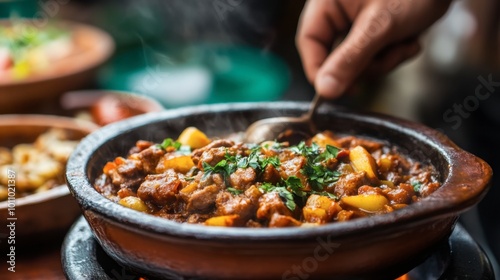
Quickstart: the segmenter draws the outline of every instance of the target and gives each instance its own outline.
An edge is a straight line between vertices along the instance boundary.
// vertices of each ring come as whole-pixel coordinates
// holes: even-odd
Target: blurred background
[[[126,91],[153,99],[166,109],[190,105],[227,102],[290,100],[310,101],[314,92],[310,84],[306,81],[294,42],[296,26],[304,1],[198,0],[134,1],[49,0],[45,1],[21,0],[17,1],[0,1],[0,16],[6,19],[14,17],[30,17],[86,23],[104,30],[111,35],[115,43],[114,55],[98,68],[92,79],[74,89],[100,89]],[[352,93],[335,103],[355,109],[376,111],[424,123],[443,132],[463,148],[485,159],[496,171],[500,170],[500,161],[496,153],[500,139],[500,2],[495,0],[455,0],[447,14],[422,37],[423,52],[417,57],[405,63],[387,76],[359,80]],[[496,175],[493,186],[483,201],[460,219],[468,230],[484,248],[500,256],[500,223],[498,218],[500,193],[499,179]],[[50,113],[61,110],[61,93],[32,105],[28,98],[24,104],[10,109],[16,112],[33,112]]]

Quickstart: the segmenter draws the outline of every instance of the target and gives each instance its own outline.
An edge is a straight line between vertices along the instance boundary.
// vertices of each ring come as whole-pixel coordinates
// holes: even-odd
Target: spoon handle
[[[324,99],[321,95],[317,94],[316,93],[311,103],[310,107],[308,111],[304,116],[306,119],[311,120],[315,113],[315,112],[319,106],[323,103]]]

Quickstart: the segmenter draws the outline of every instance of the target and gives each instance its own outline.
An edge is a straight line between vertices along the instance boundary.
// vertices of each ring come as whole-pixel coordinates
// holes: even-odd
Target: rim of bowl
[[[99,128],[96,124],[83,120],[60,116],[52,115],[30,114],[8,114],[4,115],[0,115],[0,129],[5,129],[9,127],[17,127],[25,125],[52,128],[57,128],[79,130],[87,134],[89,134]],[[16,198],[15,203],[17,208],[24,205],[39,203],[70,194],[70,192],[66,184],[62,184],[51,189],[27,195],[27,196]],[[8,200],[0,201],[0,210],[8,208]]]
[[[24,205],[34,204],[52,200],[52,199],[68,195],[70,192],[66,185],[59,185],[50,189],[39,192],[15,199],[15,207],[20,207]],[[0,202],[0,211],[8,208],[9,204],[9,200],[5,200]]]
[[[420,142],[424,142],[438,151],[447,160],[449,173],[438,190],[424,199],[408,207],[390,213],[357,219],[343,223],[331,223],[315,227],[269,228],[226,228],[176,222],[127,208],[109,200],[96,191],[87,177],[90,157],[109,139],[117,137],[121,134],[150,123],[214,112],[236,112],[262,110],[274,111],[278,108],[286,110],[298,110],[305,111],[310,107],[308,102],[285,102],[232,103],[194,106],[170,110],[158,113],[142,115],[111,124],[89,135],[82,140],[68,161],[66,176],[69,189],[80,205],[82,209],[94,211],[106,218],[135,230],[140,229],[149,233],[168,235],[176,237],[217,240],[268,240],[309,238],[321,235],[328,235],[332,237],[340,237],[373,230],[381,230],[390,226],[401,226],[407,224],[420,224],[433,220],[455,216],[471,207],[485,195],[490,185],[492,171],[488,164],[481,159],[461,149],[443,134],[424,125],[382,114],[353,112],[338,108],[329,111],[327,115],[347,117],[352,120],[368,123],[397,131]],[[324,112],[324,108],[320,108],[319,113]]]

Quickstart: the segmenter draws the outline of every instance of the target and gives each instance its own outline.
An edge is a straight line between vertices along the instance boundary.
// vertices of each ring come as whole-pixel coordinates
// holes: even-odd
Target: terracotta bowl
[[[136,140],[143,139],[159,141],[166,137],[175,137],[187,126],[196,126],[211,136],[219,136],[243,130],[253,121],[270,116],[299,115],[308,109],[308,103],[279,103],[231,104],[196,107],[172,110],[152,115],[140,116],[104,127],[82,141],[70,159],[67,168],[68,186],[80,205],[84,216],[89,223],[95,237],[106,253],[122,265],[143,274],[161,278],[180,277],[238,279],[334,279],[395,278],[420,262],[432,252],[436,244],[449,236],[456,222],[458,215],[480,201],[488,189],[492,174],[491,168],[482,160],[462,150],[440,133],[422,125],[382,115],[355,113],[326,105],[321,108],[315,120],[319,128],[385,140],[400,147],[405,152],[416,159],[432,163],[441,174],[442,187],[427,198],[402,210],[378,216],[308,228],[259,229],[255,228],[222,228],[178,223],[128,209],[108,200],[95,191],[92,184],[106,162],[126,153]]]
[[[164,107],[154,99],[146,96],[128,92],[108,90],[79,90],[68,92],[62,95],[60,99],[62,114],[69,115],[77,115],[82,113],[86,114],[90,121],[102,126],[137,115],[155,112],[163,111]]]
[[[67,91],[79,89],[87,86],[95,79],[96,70],[110,58],[114,51],[115,46],[112,37],[105,32],[95,27],[78,23],[65,21],[58,23],[63,27],[70,30],[73,36],[74,50],[70,55],[52,64],[47,70],[18,81],[0,81],[0,113],[17,113],[25,111],[28,108],[35,105],[41,101],[55,98]],[[12,24],[7,20],[2,20],[0,23],[2,25]]]
[[[4,224],[10,222],[9,218],[16,217],[15,224],[16,222],[15,234],[16,238],[25,239],[30,242],[40,242],[49,238],[53,235],[68,229],[74,221],[80,214],[78,205],[72,197],[66,185],[62,185],[52,189],[15,199],[15,216],[8,216],[9,201],[4,201],[0,202],[0,218]],[[95,124],[64,117],[41,115],[0,115],[0,146],[10,148],[21,143],[33,143],[38,136],[51,128],[60,128],[68,131],[73,140],[79,140],[91,132],[99,128]],[[1,240],[10,234],[7,227],[3,226],[0,230]],[[6,245],[3,241],[1,245]]]

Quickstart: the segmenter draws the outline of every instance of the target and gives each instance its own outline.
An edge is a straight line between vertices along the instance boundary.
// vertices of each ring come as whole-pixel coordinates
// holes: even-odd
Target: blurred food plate
[[[80,88],[88,85],[95,77],[95,70],[110,58],[114,50],[114,41],[106,32],[91,26],[67,21],[49,21],[45,19],[12,19],[0,21],[0,113],[21,111],[25,107],[47,99],[54,98],[66,91]]]
[[[50,115],[7,114],[0,116],[0,218],[6,222],[15,222],[15,238],[23,238],[25,242],[36,243],[52,238],[54,234],[64,233],[80,214],[80,209],[71,196],[64,179],[65,166],[67,159],[80,139],[99,128],[98,126],[92,123],[77,119]],[[3,227],[0,231],[0,235],[9,236],[11,228]]]
[[[281,58],[267,51],[246,46],[226,46],[210,44],[199,44],[201,45],[186,47],[155,48],[143,46],[118,53],[108,66],[104,68],[99,77],[100,84],[103,88],[122,90],[134,92],[152,97],[168,108],[208,103],[274,101],[279,99],[287,89],[290,79],[288,67]]]

